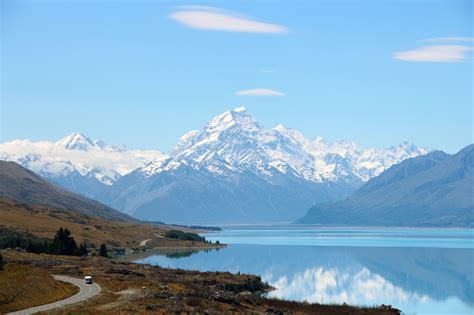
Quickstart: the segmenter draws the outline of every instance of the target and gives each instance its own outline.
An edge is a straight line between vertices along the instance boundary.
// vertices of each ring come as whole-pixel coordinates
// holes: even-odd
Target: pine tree
[[[51,253],[51,249],[49,244],[45,239],[42,247],[42,252],[47,253]]]
[[[107,252],[107,248],[105,244],[106,243],[102,243],[100,246],[99,251],[99,256],[105,257],[108,258]]]
[[[51,253],[55,254],[64,255],[74,255],[77,250],[77,245],[73,237],[69,236],[71,235],[70,231],[66,228],[64,229],[61,227],[57,232],[55,236],[51,245]]]
[[[21,244],[19,239],[18,236],[15,236],[15,239],[13,243],[13,248],[16,248],[21,247]]]
[[[26,249],[27,252],[33,253],[34,251],[34,245],[30,237],[27,242]]]
[[[87,256],[88,252],[87,250],[87,246],[86,243],[81,243],[78,249],[77,248],[77,252],[76,255],[79,256]]]

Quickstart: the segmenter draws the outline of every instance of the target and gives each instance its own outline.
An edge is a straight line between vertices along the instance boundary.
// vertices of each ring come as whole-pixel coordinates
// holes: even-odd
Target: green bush
[[[165,233],[165,237],[170,238],[181,240],[185,240],[194,241],[204,242],[205,238],[198,235],[199,234],[189,232],[185,232],[178,230],[170,230]]]

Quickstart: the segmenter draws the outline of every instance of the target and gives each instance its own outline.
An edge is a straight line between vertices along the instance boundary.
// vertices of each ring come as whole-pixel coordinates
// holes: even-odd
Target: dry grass
[[[134,248],[175,247],[209,247],[209,245],[201,242],[182,241],[173,239],[164,238],[163,236],[166,230],[177,228],[163,225],[118,221],[112,221],[86,215],[78,212],[59,209],[54,209],[42,206],[35,206],[23,204],[0,197],[0,227],[17,231],[18,232],[28,232],[38,237],[52,239],[56,231],[61,227],[67,227],[71,232],[75,240],[79,242],[85,242],[89,244],[100,244],[104,242],[110,247]],[[145,246],[140,246],[141,241],[150,239]]]
[[[0,273],[0,313],[4,313],[49,303],[66,298],[80,291],[76,286],[59,281],[54,280],[49,272],[42,268],[29,265],[7,264]]]

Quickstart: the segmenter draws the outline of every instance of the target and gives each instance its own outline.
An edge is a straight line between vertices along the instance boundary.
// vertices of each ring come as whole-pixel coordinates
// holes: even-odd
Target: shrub
[[[165,233],[165,237],[170,238],[181,240],[197,241],[201,242],[205,241],[205,238],[198,235],[199,234],[189,232],[185,232],[178,230],[169,230]]]

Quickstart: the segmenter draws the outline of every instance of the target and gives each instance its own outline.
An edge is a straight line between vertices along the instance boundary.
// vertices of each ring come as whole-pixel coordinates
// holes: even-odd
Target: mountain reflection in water
[[[170,257],[170,253],[141,257],[135,261],[168,267],[209,271],[226,271],[256,274],[276,288],[268,296],[293,300],[324,303],[344,303],[360,305],[389,304],[399,308],[407,314],[435,313],[456,314],[474,314],[474,250],[470,248],[356,247],[349,247],[231,244],[226,248],[216,251],[198,252],[178,259]]]

